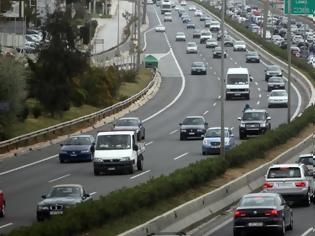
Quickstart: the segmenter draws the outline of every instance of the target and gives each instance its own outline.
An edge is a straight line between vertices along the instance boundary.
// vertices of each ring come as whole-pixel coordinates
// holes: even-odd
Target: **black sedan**
[[[76,184],[64,184],[62,185],[57,185],[52,187],[48,194],[42,195],[43,200],[37,204],[37,221],[41,221],[51,217],[51,216],[63,214],[65,209],[75,206],[75,205],[86,201],[91,199],[90,194],[86,193],[82,185]]]
[[[205,63],[203,62],[193,62],[191,68],[191,73],[192,75],[197,74],[202,74],[206,75],[207,73],[207,67]]]
[[[275,89],[285,89],[285,82],[283,78],[281,77],[273,76],[275,77],[270,77],[267,84],[268,84],[267,87],[268,92],[269,92]]]
[[[114,125],[113,130],[115,131],[119,130],[120,131],[122,130],[135,131],[137,135],[137,140],[140,141],[141,139],[145,139],[145,128],[140,118],[136,117],[122,117],[124,118],[120,118]]]
[[[206,131],[208,127],[208,124],[203,116],[187,116],[183,121],[183,122],[179,124],[180,126],[180,140],[184,140],[188,138],[188,137],[197,138],[203,138]]]
[[[60,163],[71,161],[91,161],[93,160],[94,152],[95,138],[91,135],[74,135],[76,136],[72,136],[67,140],[61,144],[61,148],[59,154],[59,159]]]
[[[260,61],[260,59],[259,54],[255,51],[248,51],[246,55],[246,63],[251,63],[251,62],[255,63],[259,63]]]
[[[251,193],[253,194],[248,194],[242,197],[239,204],[234,213],[234,223],[233,228],[234,236],[238,236],[242,235],[242,232],[265,231],[270,230],[275,231],[278,235],[283,236],[286,230],[293,230],[293,213],[291,208],[287,204],[283,198],[279,194],[275,193]]]

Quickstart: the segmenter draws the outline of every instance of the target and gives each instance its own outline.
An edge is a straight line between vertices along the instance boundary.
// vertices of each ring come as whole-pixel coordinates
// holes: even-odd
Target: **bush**
[[[35,119],[36,118],[37,119],[40,115],[41,117],[42,111],[42,110],[41,106],[37,105],[35,105],[32,109],[32,113]]]
[[[29,113],[29,110],[27,106],[24,106],[19,114],[17,114],[17,117],[20,122],[23,122],[27,117]]]

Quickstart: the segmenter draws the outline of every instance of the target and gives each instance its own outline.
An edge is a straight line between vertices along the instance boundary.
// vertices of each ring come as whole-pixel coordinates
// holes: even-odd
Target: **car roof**
[[[243,198],[246,197],[252,197],[267,196],[271,196],[275,197],[280,195],[277,193],[261,192],[258,193],[250,193],[243,196]]]
[[[140,120],[140,118],[138,117],[121,117],[123,118],[119,118],[119,120],[128,120],[126,119],[130,120],[131,119]]]
[[[310,153],[306,154],[302,154],[298,156],[298,158],[302,158],[312,156],[314,159],[314,154]]]
[[[61,187],[78,187],[83,188],[83,186],[79,184],[58,184],[60,185],[56,185],[52,186],[52,188]]]
[[[275,164],[269,167],[270,168],[282,168],[295,167],[299,167],[304,164],[292,163],[286,163],[284,164]]]
[[[247,109],[249,110],[245,110],[244,113],[257,112],[266,112],[266,110],[262,109]]]
[[[187,116],[184,118],[200,118],[204,119],[204,117],[202,116]]]
[[[70,138],[77,137],[91,137],[94,135],[83,134],[81,135],[74,135],[70,136]]]
[[[206,130],[220,129],[222,128],[218,126],[219,127],[211,127]],[[230,128],[229,127],[225,127],[224,129],[229,130]]]
[[[249,73],[247,68],[229,68],[227,72],[227,74],[245,74],[243,73],[247,74]]]
[[[101,131],[97,133],[97,136],[108,135],[114,135],[123,134],[130,135],[134,135],[134,131]]]

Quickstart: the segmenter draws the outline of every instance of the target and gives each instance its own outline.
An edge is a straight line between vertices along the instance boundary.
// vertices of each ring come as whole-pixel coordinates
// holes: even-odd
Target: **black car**
[[[263,134],[272,128],[270,122],[271,118],[265,109],[248,109],[243,112],[243,116],[238,118],[240,122],[239,129],[239,135],[240,139],[244,139],[249,135],[256,135]]]
[[[206,131],[208,127],[208,124],[203,116],[187,116],[183,121],[183,122],[179,124],[180,126],[180,140],[184,140],[188,138],[188,137],[199,138],[203,138]]]
[[[255,51],[248,51],[246,55],[246,63],[255,62],[253,63],[258,63],[260,62],[260,58],[258,53]]]
[[[137,136],[137,140],[140,141],[141,139],[145,139],[145,127],[144,127],[140,118],[136,117],[124,117],[117,120],[117,121],[114,125],[113,130],[115,131],[117,130],[122,131],[120,130],[129,131],[135,131]]]
[[[72,161],[93,161],[95,140],[92,135],[75,135],[73,136],[72,136],[63,143],[61,144],[61,148],[59,152],[59,159],[60,163],[62,163]]]
[[[51,217],[51,216],[63,214],[66,209],[75,205],[86,201],[91,200],[90,194],[86,193],[82,185],[76,184],[65,184],[61,185],[57,185],[52,187],[48,194],[42,195],[43,200],[37,204],[37,221],[41,221]]]
[[[278,77],[274,76],[272,77],[270,77],[267,84],[268,84],[267,87],[267,91],[269,92],[275,89],[285,89],[285,82],[283,78],[282,77]]]
[[[209,16],[203,15],[200,17],[200,21],[212,20],[211,19]]]
[[[298,159],[297,159],[296,163],[303,164],[311,171],[312,171],[314,175],[315,173],[315,157],[313,153],[309,153],[307,154],[303,154],[299,155]]]
[[[215,47],[213,51],[213,58],[221,58],[222,54],[222,50],[221,47]],[[227,54],[225,50],[224,52],[224,58],[228,57],[227,56]]]
[[[191,73],[192,75],[197,74],[202,74],[206,75],[207,73],[207,67],[205,63],[203,62],[193,62],[191,68]]]
[[[193,38],[200,38],[201,36],[201,30],[199,29],[195,29],[193,33]]]
[[[276,76],[278,77],[282,77],[282,71],[280,67],[281,66],[275,65],[267,65],[265,71],[265,81],[268,81],[270,77]]]
[[[234,236],[240,236],[243,232],[247,232],[266,231],[270,230],[274,231],[279,235],[283,236],[286,230],[293,230],[293,212],[284,199],[279,194],[275,193],[252,193],[243,196],[240,201],[239,205],[234,212],[233,230]]]

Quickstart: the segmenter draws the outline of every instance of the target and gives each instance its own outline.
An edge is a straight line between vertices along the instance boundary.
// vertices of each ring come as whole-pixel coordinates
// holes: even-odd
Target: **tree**
[[[35,63],[29,60],[29,64],[33,74],[32,78],[29,82],[31,95],[38,99],[44,108],[51,113],[52,117],[56,112],[60,113],[70,107],[72,94],[76,94],[75,91],[77,88],[73,80],[74,77],[79,74],[84,72],[88,67],[87,56],[76,49],[74,41],[75,37],[74,30],[67,15],[62,12],[57,11],[48,18],[47,23],[44,28],[50,36],[50,43],[40,51],[38,59]]]
[[[0,16],[1,14],[2,13],[7,11],[11,8],[12,2],[12,0],[1,0],[0,3]]]
[[[2,57],[0,60],[0,140],[8,137],[7,131],[13,123],[17,120],[17,116],[21,111],[23,107],[24,100],[26,96],[26,79],[29,74],[27,70],[23,65],[17,62],[12,58]]]

